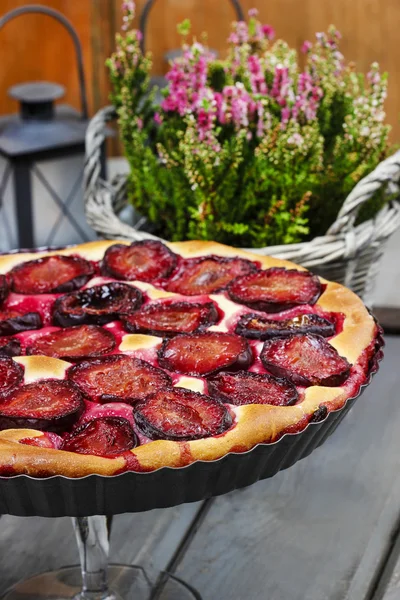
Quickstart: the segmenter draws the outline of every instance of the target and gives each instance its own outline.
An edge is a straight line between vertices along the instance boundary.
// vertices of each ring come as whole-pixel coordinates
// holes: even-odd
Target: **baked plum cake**
[[[287,261],[260,256],[211,242],[186,242],[182,243],[99,241],[55,251],[8,254],[0,257],[0,476],[16,475],[81,477],[89,474],[114,475],[128,470],[151,471],[165,466],[180,467],[197,460],[215,460],[230,452],[245,452],[260,443],[274,443],[286,433],[301,433],[309,424],[344,406],[366,381],[380,346],[380,329],[359,298],[345,287],[322,279]]]

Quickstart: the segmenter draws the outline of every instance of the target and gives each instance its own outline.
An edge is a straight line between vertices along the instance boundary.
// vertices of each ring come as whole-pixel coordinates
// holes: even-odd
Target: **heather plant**
[[[335,218],[346,196],[360,179],[375,168],[387,153],[389,127],[385,123],[384,103],[388,80],[375,62],[366,76],[356,71],[353,64],[346,62],[339,49],[340,34],[332,25],[326,33],[317,33],[315,43],[306,41],[302,46],[303,58],[283,40],[274,41],[273,27],[259,23],[256,9],[249,11],[248,21],[233,23],[226,59],[216,59],[203,42],[189,41],[190,21],[183,22],[178,29],[183,38],[182,55],[173,61],[166,76],[169,85],[162,92],[162,101],[156,102],[156,90],[150,87],[151,55],[140,50],[141,33],[133,28],[134,2],[124,2],[123,32],[117,35],[115,52],[107,62],[113,89],[111,99],[117,109],[119,126],[127,158],[131,166],[128,185],[130,200],[156,234],[171,240],[193,239],[214,240],[233,245],[252,247],[300,242],[325,233]],[[384,201],[384,194],[379,194],[367,204],[358,218],[362,221],[376,214]]]

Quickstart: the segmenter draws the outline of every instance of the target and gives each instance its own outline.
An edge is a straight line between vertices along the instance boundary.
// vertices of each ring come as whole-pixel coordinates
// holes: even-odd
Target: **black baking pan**
[[[10,477],[0,477],[0,514],[9,514],[19,516],[43,516],[48,517],[73,516],[111,515],[129,512],[137,512],[173,506],[187,502],[193,502],[227,493],[238,488],[246,487],[260,480],[274,476],[278,472],[291,466],[309,454],[329,437],[369,384],[379,368],[379,364],[383,356],[383,340],[380,333],[377,340],[377,350],[371,362],[367,379],[356,396],[349,398],[341,409],[328,413],[321,421],[309,423],[303,431],[293,434],[286,434],[274,443],[259,444],[247,452],[237,453],[232,452],[215,461],[197,461],[187,466],[179,468],[164,467],[148,473],[128,472],[113,476],[92,475],[80,478],[70,478],[62,476],[54,476],[46,478],[35,478],[25,475]],[[316,415],[317,420],[322,415]]]

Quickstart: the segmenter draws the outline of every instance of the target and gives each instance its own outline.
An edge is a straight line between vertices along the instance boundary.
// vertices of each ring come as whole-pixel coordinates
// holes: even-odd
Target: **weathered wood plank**
[[[400,422],[399,395],[400,374],[399,370],[400,338],[388,338],[385,360],[371,387],[358,402],[330,440],[310,457],[272,479],[216,500],[180,566],[178,574],[193,584],[205,598],[228,598],[232,600],[345,600],[365,600],[374,588],[391,544],[393,531],[397,527],[399,512],[400,474],[399,431]],[[399,575],[393,588],[398,592],[384,600],[399,598]]]
[[[38,518],[23,518],[4,515],[0,520],[0,598],[6,589],[21,579],[26,578],[34,574],[79,562],[71,520],[67,518],[52,519]],[[151,578],[155,581],[158,571],[166,567],[200,507],[200,503],[168,509],[152,511],[140,514],[125,514],[114,518],[111,540],[110,561],[123,564],[139,564],[145,567]]]
[[[393,544],[384,569],[382,571],[380,580],[371,599],[372,600],[398,600],[400,597],[400,520],[393,539]]]

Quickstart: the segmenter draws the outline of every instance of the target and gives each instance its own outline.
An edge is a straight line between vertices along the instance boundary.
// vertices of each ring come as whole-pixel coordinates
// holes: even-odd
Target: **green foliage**
[[[182,36],[186,36],[189,35],[191,27],[191,23],[189,19],[186,19],[177,25],[177,29],[178,33]]]
[[[320,34],[314,48],[309,43],[306,71],[299,73],[297,53],[280,39],[270,47],[271,28],[263,38],[258,20],[251,16],[244,41],[236,41],[244,26],[235,26],[231,51],[226,61],[211,59],[200,44],[184,45],[184,58],[170,71],[182,79],[182,96],[175,96],[171,86],[162,92],[165,100],[180,98],[184,109],[170,105],[155,106],[155,90],[149,92],[150,55],[141,55],[139,33],[133,30],[117,37],[117,52],[107,61],[113,90],[111,99],[117,108],[122,139],[131,168],[129,178],[129,195],[137,210],[144,215],[155,233],[173,241],[187,239],[214,240],[233,245],[252,247],[300,242],[325,233],[334,220],[346,197],[360,179],[373,170],[386,154],[389,128],[384,123],[383,103],[386,93],[386,76],[380,74],[376,63],[366,78],[345,64],[337,48],[338,32],[332,27],[327,34]],[[360,210],[357,223],[375,216],[388,198],[382,190]],[[234,115],[234,98],[245,98],[249,108],[245,117]],[[268,94],[257,91],[253,75],[259,64]],[[190,21],[186,20],[177,27],[180,34],[185,37],[190,33]],[[206,67],[204,82],[196,89],[192,88],[200,78]],[[286,70],[284,82],[277,66]]]

